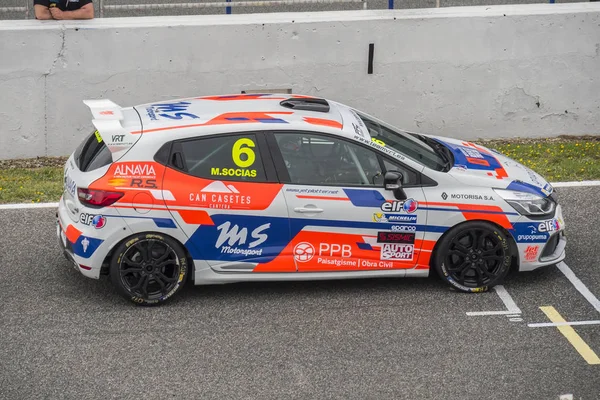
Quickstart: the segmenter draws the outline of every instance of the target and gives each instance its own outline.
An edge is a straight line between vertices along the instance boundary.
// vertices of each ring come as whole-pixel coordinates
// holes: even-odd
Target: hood
[[[450,138],[427,135],[449,149],[454,155],[454,165],[448,173],[462,183],[469,185],[493,187],[532,193],[545,197],[553,193],[553,188],[541,175],[520,163],[503,155],[495,150],[469,142]]]

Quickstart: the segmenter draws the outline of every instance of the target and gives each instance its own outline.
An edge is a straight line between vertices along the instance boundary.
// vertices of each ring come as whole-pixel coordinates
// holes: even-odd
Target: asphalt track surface
[[[118,297],[108,281],[84,278],[65,261],[57,245],[53,209],[0,210],[0,399],[208,398],[245,399],[522,399],[600,399],[600,364],[589,364],[557,327],[531,327],[527,324],[551,322],[539,307],[552,305],[566,321],[599,321],[600,313],[555,266],[510,277],[503,287],[523,314],[513,322],[505,315],[469,316],[468,312],[506,310],[507,306],[496,291],[480,294],[458,294],[437,279],[411,279],[239,284],[208,287],[188,287],[170,304],[157,308],[139,308]],[[600,187],[558,189],[567,225],[567,265],[595,297],[600,297],[600,258],[598,248]],[[600,356],[600,324],[572,326],[584,343]]]

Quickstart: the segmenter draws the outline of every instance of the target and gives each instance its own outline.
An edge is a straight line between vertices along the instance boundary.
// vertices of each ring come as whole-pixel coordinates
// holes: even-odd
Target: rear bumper
[[[100,273],[100,268],[93,268],[89,265],[78,260],[79,257],[76,255],[72,244],[67,237],[64,227],[57,213],[56,227],[58,244],[65,258],[72,267],[83,275],[90,278],[99,279]]]

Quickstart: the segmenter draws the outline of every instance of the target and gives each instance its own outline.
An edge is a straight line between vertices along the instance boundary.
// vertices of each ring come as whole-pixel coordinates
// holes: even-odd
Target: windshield
[[[441,171],[445,171],[449,169],[451,162],[451,154],[446,148],[432,139],[419,135],[414,135],[406,132],[400,133],[385,123],[372,117],[368,117],[361,113],[355,110],[367,127],[372,138],[385,143],[385,147],[390,147],[411,159],[431,169]]]

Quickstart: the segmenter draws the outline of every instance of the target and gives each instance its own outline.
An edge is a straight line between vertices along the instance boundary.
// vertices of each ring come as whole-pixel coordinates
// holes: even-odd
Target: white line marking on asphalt
[[[553,327],[569,325],[569,326],[574,325],[593,325],[600,324],[600,320],[592,320],[588,321],[578,321],[568,322],[546,323],[531,323],[527,325],[530,327]]]
[[[502,285],[498,285],[494,287],[494,288],[497,293],[505,305],[507,309],[508,310],[512,312],[512,314],[521,314],[521,311],[514,301],[510,295]]]
[[[582,181],[560,182],[553,182],[550,184],[554,187],[573,187],[596,186],[600,186],[600,181],[596,180],[594,181]]]
[[[488,311],[466,312],[466,316],[476,316],[499,315],[508,315],[512,316],[515,315],[519,315],[522,313],[521,311],[512,298],[506,290],[502,285],[496,285],[494,289],[508,310],[504,311]]]
[[[510,318],[509,321],[514,322],[521,322],[524,320],[521,318]]]
[[[0,204],[0,210],[9,209],[18,209],[41,208],[54,208],[58,207],[58,202],[54,203],[35,203],[27,204],[29,203],[9,204]]]
[[[515,313],[512,311],[477,311],[475,312],[466,312],[466,315],[471,316],[479,316],[498,315],[510,315]]]
[[[558,268],[567,278],[574,286],[588,301],[596,310],[596,311],[600,312],[600,302],[583,283],[563,261],[557,264]]]

